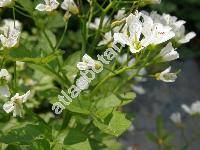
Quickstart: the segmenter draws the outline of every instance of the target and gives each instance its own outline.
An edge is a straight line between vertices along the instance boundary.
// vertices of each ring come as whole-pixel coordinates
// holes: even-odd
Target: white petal
[[[187,43],[196,36],[196,33],[195,32],[191,32],[187,34],[186,34],[184,38],[181,39],[177,42],[184,44],[182,43]]]
[[[123,44],[123,46],[128,45],[129,45],[129,38],[127,37],[128,36],[122,33],[114,33],[114,42],[117,43]]]
[[[30,90],[28,91],[23,95],[21,97],[23,103],[27,101],[27,100],[30,95]]]
[[[16,104],[14,107],[13,115],[14,117],[18,116],[22,117],[22,114],[23,106],[19,104]]]
[[[57,8],[59,4],[57,0],[50,0],[50,6],[52,9],[56,9]]]
[[[191,113],[191,111],[189,107],[185,104],[182,104],[181,106],[184,111],[189,114]]]
[[[170,42],[161,50],[160,55],[161,56],[163,56],[169,53],[174,50],[174,49],[171,42]]]
[[[7,102],[3,105],[3,109],[7,112],[5,113],[9,113],[14,110],[14,106],[13,102],[9,101]]]
[[[42,4],[38,4],[35,9],[39,10],[40,11],[46,11],[46,9],[47,5]]]

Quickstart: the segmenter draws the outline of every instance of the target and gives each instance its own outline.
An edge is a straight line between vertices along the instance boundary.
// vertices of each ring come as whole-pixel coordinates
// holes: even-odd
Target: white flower
[[[191,107],[187,106],[186,104],[182,104],[181,106],[183,110],[187,113],[191,115],[200,114],[200,102],[198,99],[196,102],[192,103]]]
[[[114,42],[117,43],[121,43],[123,45],[128,45],[132,53],[136,53],[143,49],[143,48],[147,46],[145,42],[144,44],[144,39],[141,40],[142,27],[142,23],[139,19],[139,16],[137,15],[130,14],[126,19],[126,25],[128,29],[128,31],[123,33],[114,33]]]
[[[146,11],[145,14],[150,16],[153,20],[156,23],[160,23],[164,25],[169,26],[171,27],[173,32],[175,33],[175,37],[174,38],[177,42],[181,44],[189,42],[190,40],[196,36],[196,33],[195,32],[191,32],[187,34],[185,34],[185,28],[184,24],[187,23],[183,20],[178,20],[178,18],[174,16],[172,16],[169,14],[165,14],[161,15],[154,11],[149,14]]]
[[[88,81],[82,76],[78,79],[77,78],[76,85],[79,89],[84,90],[88,89],[89,85]]]
[[[79,12],[79,10],[76,4],[75,4],[74,0],[64,0],[62,4],[61,3],[61,8],[74,14],[78,14]]]
[[[157,45],[155,44],[160,44],[169,40],[175,36],[175,33],[173,32],[171,27],[163,25],[162,23],[155,23],[152,19],[152,18],[142,13],[141,15],[144,21],[143,24],[143,28],[142,32],[144,36],[145,36],[147,41],[151,44]]]
[[[156,78],[157,80],[161,80],[165,82],[175,82],[175,81],[177,77],[178,76],[174,73],[170,73],[171,69],[171,67],[168,67],[167,69],[160,73],[158,73],[156,74]]]
[[[0,3],[0,7],[5,7],[11,5],[14,0],[1,0]]]
[[[100,18],[95,18],[94,23],[90,23],[89,26],[90,29],[96,29],[96,31],[99,27],[100,23]],[[108,22],[109,18],[106,16],[105,15],[102,25],[102,27],[105,27]]]
[[[59,6],[59,2],[56,1],[58,0],[44,0],[45,4],[38,4],[35,9],[37,9],[39,11],[45,11],[49,12],[54,10]]]
[[[90,57],[89,55],[85,54],[82,59],[83,62],[78,62],[77,64],[77,68],[80,70],[85,70],[92,69],[92,67],[98,68],[99,67],[99,63]]]
[[[4,86],[0,86],[0,96],[6,97],[10,97],[10,93],[9,89],[7,85],[2,85]]]
[[[13,111],[13,115],[14,117],[18,116],[22,117],[22,113],[23,107],[22,103],[26,102],[30,94],[30,89],[28,92],[23,95],[20,96],[19,93],[16,93],[15,96],[12,97],[10,101],[6,102],[3,106],[3,109],[7,112],[5,113],[9,113]]]
[[[163,58],[162,59],[163,62],[170,61],[174,60],[179,58],[179,55],[177,51],[175,51],[175,49],[173,47],[171,42],[167,44],[161,51],[158,56]]]
[[[124,18],[125,16],[125,11],[126,13],[125,8],[120,9],[122,10],[118,10],[117,14],[113,17],[117,20],[120,20]]]
[[[177,125],[180,125],[182,123],[181,119],[181,115],[178,111],[177,113],[172,113],[170,117],[171,121]]]
[[[6,69],[1,69],[0,72],[0,79],[2,79],[8,81],[11,79],[11,75],[9,73]]]
[[[21,32],[19,32],[21,31],[15,28],[11,28],[7,26],[5,27],[4,28],[4,34],[0,34],[0,40],[4,48],[10,48],[14,47],[18,44]]]

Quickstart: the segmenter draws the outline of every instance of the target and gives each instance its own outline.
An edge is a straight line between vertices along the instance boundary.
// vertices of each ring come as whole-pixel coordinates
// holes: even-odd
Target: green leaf
[[[158,136],[161,137],[163,136],[164,128],[164,124],[163,120],[161,116],[158,116],[156,119],[156,128]]]
[[[71,82],[74,82],[74,78],[77,74],[79,71],[76,66],[77,64],[80,60],[81,55],[81,51],[78,51],[72,54],[73,55],[68,56],[64,63],[63,67],[62,68],[66,73],[66,74],[68,78]]]
[[[68,134],[65,138],[63,143],[66,145],[67,145],[74,150],[92,150],[88,139],[87,136],[88,135],[86,135],[78,129],[71,129]]]
[[[42,33],[40,37],[39,43],[39,47],[43,50],[48,53],[53,51],[52,48],[53,47],[57,46],[56,45],[56,38],[55,34],[51,31],[50,30],[46,30],[43,32]]]
[[[61,51],[56,51],[46,56],[42,57],[32,57],[27,55],[29,54],[22,53],[21,54],[19,49],[14,50],[10,51],[10,53],[5,57],[7,60],[14,61],[28,62],[33,63],[44,64],[49,62],[53,60],[59,56],[63,54],[63,52]]]
[[[131,124],[131,121],[126,118],[126,115],[120,112],[118,112],[116,111],[112,113],[111,116],[108,117],[102,121],[98,120],[95,117],[93,122],[95,126],[99,128],[102,132],[112,135],[117,136],[119,136],[129,128]]]
[[[30,146],[29,148],[28,146],[28,150],[50,150],[50,143],[45,139],[38,139],[34,141],[33,141]]]
[[[86,115],[90,114],[90,111],[89,110],[91,105],[91,101],[86,98],[85,100],[83,97],[80,97],[79,99],[79,97],[75,99],[72,99],[74,100],[70,103],[71,104],[67,106],[67,109],[70,111],[83,114],[88,114]]]
[[[37,138],[41,137],[51,138],[51,132],[49,132],[50,130],[47,126],[42,123],[41,123],[37,125],[29,124],[28,124],[23,127],[15,129],[13,129],[9,132],[4,134],[0,137],[0,142],[2,142],[8,144],[14,143],[23,144],[29,144]]]
[[[34,10],[34,5],[32,1],[30,0],[17,0],[17,1],[29,14],[33,14],[32,13]]]

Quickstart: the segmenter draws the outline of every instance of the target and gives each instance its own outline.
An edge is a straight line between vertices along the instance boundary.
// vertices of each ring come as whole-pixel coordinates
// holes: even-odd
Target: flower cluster
[[[0,34],[0,40],[3,47],[3,49],[7,49],[17,46],[18,44],[21,32],[21,24],[20,22],[16,20],[15,21],[8,19],[6,19],[2,21],[3,26],[0,26],[0,31],[4,34]]]
[[[38,4],[35,9],[37,9],[39,11],[43,11],[50,12],[58,8],[59,4],[60,3],[56,0],[44,0],[45,3]],[[73,14],[78,14],[79,12],[78,8],[74,1],[72,0],[64,0],[61,5],[61,8]]]

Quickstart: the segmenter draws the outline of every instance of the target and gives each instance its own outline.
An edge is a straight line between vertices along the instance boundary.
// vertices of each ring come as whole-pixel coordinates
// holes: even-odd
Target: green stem
[[[13,6],[13,14],[14,26],[15,28],[15,8]]]
[[[67,30],[68,24],[68,22],[66,22],[65,26],[64,31],[60,39],[55,48],[55,50],[57,50],[61,44],[64,38],[64,36]]]
[[[103,12],[100,18],[100,21],[98,29],[96,33],[96,35],[92,44],[91,49],[93,52],[95,45],[96,45],[100,35],[101,30],[103,26],[104,19],[107,12],[111,9],[115,2],[116,1],[112,1],[103,11]]]
[[[97,84],[97,85],[91,93],[91,95],[94,95],[102,84],[104,83],[109,79],[123,73],[128,70],[133,69],[135,65],[131,65],[133,66],[123,68],[119,70],[114,73],[111,73],[108,75],[102,80],[100,80],[102,81],[98,83],[100,84]]]
[[[59,72],[60,70],[62,74],[65,79],[67,85],[70,85],[71,83],[68,78],[67,78],[65,74],[62,70],[62,66],[60,60],[57,58],[56,60],[59,68]],[[54,47],[47,34],[44,30],[43,32],[44,34],[46,39],[47,39],[48,42],[53,52],[55,52],[55,51]]]
[[[16,62],[14,62],[14,87],[13,85],[14,89],[13,87],[15,93],[17,90],[17,75],[16,66]]]

